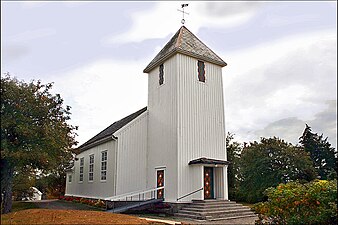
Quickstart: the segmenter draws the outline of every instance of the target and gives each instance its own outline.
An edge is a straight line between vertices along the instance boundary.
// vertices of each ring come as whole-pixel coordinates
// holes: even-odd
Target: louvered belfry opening
[[[203,61],[198,60],[198,78],[200,82],[205,82],[205,65]]]
[[[159,85],[162,85],[164,82],[164,66],[162,63],[159,67]]]

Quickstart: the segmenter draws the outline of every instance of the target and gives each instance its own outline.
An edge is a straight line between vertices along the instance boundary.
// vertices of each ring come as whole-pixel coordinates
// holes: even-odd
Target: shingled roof
[[[196,160],[191,160],[188,164],[188,165],[201,164],[205,164],[222,165],[229,165],[230,163],[229,161],[213,159],[202,157],[203,158],[194,159]]]
[[[78,148],[81,152],[86,150],[96,145],[97,144],[105,142],[105,140],[111,140],[111,136],[117,131],[139,116],[140,115],[147,110],[147,107],[145,107],[140,110],[120,120],[115,122],[96,135],[80,146]]]
[[[221,66],[226,66],[227,64],[218,56],[202,42],[191,32],[184,26],[182,26],[171,39],[164,47],[155,57],[148,65],[143,71],[144,73],[148,73],[157,66],[163,63],[167,59],[176,53],[180,53],[183,54]]]

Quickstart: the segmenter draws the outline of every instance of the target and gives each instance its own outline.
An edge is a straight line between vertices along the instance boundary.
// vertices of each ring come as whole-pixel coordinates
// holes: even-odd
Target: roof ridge
[[[182,35],[184,26],[180,26],[182,27],[178,30],[180,31],[175,45],[175,48],[177,48],[181,45],[182,41]]]

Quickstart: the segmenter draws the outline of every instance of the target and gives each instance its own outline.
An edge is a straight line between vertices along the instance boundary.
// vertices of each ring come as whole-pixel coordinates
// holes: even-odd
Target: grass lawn
[[[1,224],[131,224],[164,225],[164,223],[154,222],[144,220],[134,216],[95,211],[77,210],[63,210],[41,209],[27,209],[3,215],[1,215]]]

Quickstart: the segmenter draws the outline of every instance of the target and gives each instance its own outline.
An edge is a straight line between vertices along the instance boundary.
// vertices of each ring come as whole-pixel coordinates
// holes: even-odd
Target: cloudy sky
[[[27,81],[40,79],[43,83],[54,82],[53,92],[61,94],[66,104],[72,107],[72,124],[79,126],[77,141],[81,144],[112,123],[147,105],[147,75],[142,72],[146,66],[179,28],[182,15],[177,11],[181,3],[189,3],[185,25],[224,60],[229,64],[223,70],[223,77],[225,101],[226,130],[235,134],[236,140],[246,142],[257,140],[261,137],[278,136],[296,145],[307,123],[311,126],[314,132],[323,133],[336,148],[337,144],[337,19],[337,5],[336,1],[326,2],[313,1],[307,2],[232,2],[228,1],[206,2],[201,1],[195,2],[116,2],[112,1],[96,2],[1,2],[1,34],[2,74],[8,72],[13,76]]]

